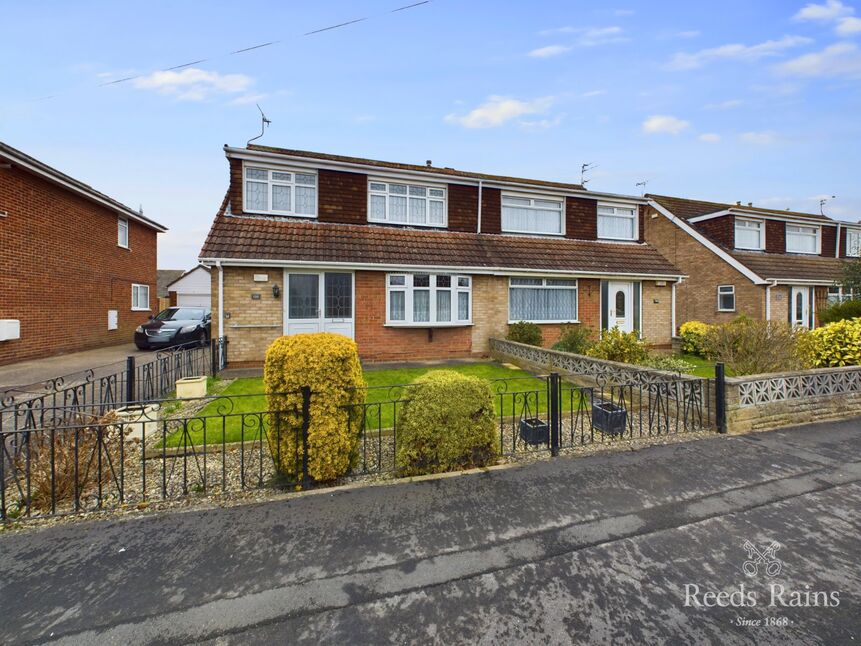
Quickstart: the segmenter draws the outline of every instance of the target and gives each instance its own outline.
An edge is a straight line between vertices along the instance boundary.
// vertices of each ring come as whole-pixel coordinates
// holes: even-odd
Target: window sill
[[[728,313],[733,314],[737,312],[737,310],[736,309],[728,310],[723,310],[719,309],[715,311],[718,313]]]
[[[127,245],[123,245],[118,243],[117,246],[122,249],[126,249],[124,250],[130,251],[130,247]]]
[[[472,322],[439,323],[394,323],[391,322],[384,324],[384,327],[391,328],[418,328],[422,329],[433,328],[450,328],[467,327],[474,326]]]
[[[555,238],[564,238],[566,234],[565,232],[560,233],[544,232],[516,231],[512,230],[500,229],[501,234],[508,235],[538,236],[542,237]]]
[[[628,242],[635,243],[639,242],[639,237],[625,238],[618,238],[606,236],[597,236],[596,239],[600,241],[621,242]]]
[[[447,222],[443,224],[411,223],[413,222],[396,222],[381,220],[377,220],[367,219],[368,224],[375,225],[397,226],[404,227],[431,228],[434,229],[446,229],[448,226]]]
[[[152,311],[151,308],[136,308],[132,307],[131,310],[131,311],[136,312],[147,312]]]
[[[260,215],[276,217],[290,217],[310,219],[317,219],[318,215],[297,214],[297,213],[273,211],[268,211],[245,209],[243,206],[243,213],[256,215]]]

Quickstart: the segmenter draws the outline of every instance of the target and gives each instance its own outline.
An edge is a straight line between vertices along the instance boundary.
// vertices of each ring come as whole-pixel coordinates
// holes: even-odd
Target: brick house
[[[671,340],[673,292],[681,273],[641,238],[646,199],[597,193],[578,185],[465,172],[448,168],[403,164],[252,145],[246,148],[225,147],[230,173],[230,186],[201,252],[200,262],[212,267],[213,333],[230,337],[231,362],[260,363],[268,344],[282,334],[329,331],[354,337],[364,360],[378,361],[480,356],[489,352],[488,338],[506,335],[509,323],[528,319],[541,325],[546,346],[557,340],[563,323],[579,323],[596,331],[612,327],[638,331],[653,346],[668,346]]]
[[[0,141],[0,365],[132,341],[134,329],[146,320],[156,304],[156,236],[166,228],[90,187],[5,144]]]
[[[837,285],[846,258],[857,257],[861,248],[861,225],[838,222],[823,215],[761,208],[751,205],[717,203],[647,194],[649,200],[645,225],[645,239],[687,276],[677,288],[676,317],[678,325],[693,319],[713,324],[727,322],[742,314],[761,320],[778,320],[809,328],[817,326],[817,312],[829,303],[848,297]]]

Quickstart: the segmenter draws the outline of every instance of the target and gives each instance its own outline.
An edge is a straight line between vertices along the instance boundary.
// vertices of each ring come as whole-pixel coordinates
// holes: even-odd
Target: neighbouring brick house
[[[751,205],[717,203],[648,194],[649,203],[645,225],[645,239],[687,276],[677,288],[676,319],[678,324],[693,320],[714,324],[729,321],[742,314],[761,320],[777,320],[808,328],[817,326],[817,312],[827,304],[849,297],[836,283],[840,280],[845,259],[858,256],[861,248],[861,225],[835,221],[823,215],[761,208]]]
[[[448,168],[394,163],[253,145],[246,148],[224,147],[230,170],[230,187],[202,250],[200,260],[212,270],[213,333],[229,336],[231,362],[260,362],[269,343],[282,334],[329,331],[354,337],[364,360],[376,361],[478,356],[489,352],[488,338],[505,336],[510,322],[528,319],[542,325],[545,345],[556,341],[563,323],[580,323],[596,331],[612,327],[639,331],[649,344],[667,347],[671,342],[673,290],[682,274],[641,237],[646,199],[590,192],[579,185],[471,173]]]
[[[156,304],[156,237],[166,228],[90,187],[5,144],[0,141],[0,365],[31,359],[132,341],[134,329],[148,318]]]

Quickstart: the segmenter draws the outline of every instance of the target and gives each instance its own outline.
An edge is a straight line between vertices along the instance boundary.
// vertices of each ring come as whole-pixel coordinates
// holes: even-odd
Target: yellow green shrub
[[[603,332],[600,340],[587,350],[587,355],[596,358],[625,363],[636,364],[644,363],[648,355],[645,344],[639,337],[638,332],[634,331],[627,333],[621,331],[617,326]]]
[[[699,321],[688,321],[680,326],[679,330],[679,334],[682,340],[682,352],[706,358],[706,338],[712,326]]]
[[[495,463],[498,453],[492,389],[488,381],[446,370],[439,370],[428,373],[417,379],[409,390],[408,400],[398,417],[397,436],[397,466],[399,475],[416,475],[449,471],[483,466]]]
[[[834,367],[856,365],[861,365],[861,319],[844,319],[805,333],[800,344],[810,363],[815,367]]]
[[[264,377],[269,411],[279,413],[271,415],[268,437],[270,450],[279,472],[289,477],[301,476],[302,454],[302,386],[308,386],[312,393],[310,403],[310,423],[308,431],[308,473],[316,481],[329,481],[347,473],[357,448],[361,429],[361,406],[365,398],[365,383],[355,342],[344,336],[326,333],[285,336],[276,339],[266,351]]]

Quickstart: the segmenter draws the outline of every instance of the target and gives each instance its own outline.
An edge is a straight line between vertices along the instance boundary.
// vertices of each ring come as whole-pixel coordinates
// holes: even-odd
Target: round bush
[[[833,367],[857,365],[861,365],[861,319],[846,319],[829,324],[806,333],[802,342],[802,346],[813,366],[818,367]]]
[[[543,336],[540,328],[537,324],[528,322],[521,321],[510,325],[507,340],[540,347],[543,345]]]
[[[706,338],[712,326],[699,321],[688,321],[679,327],[679,333],[682,340],[682,352],[706,358]]]
[[[416,475],[449,471],[483,466],[495,463],[498,453],[492,389],[489,382],[480,378],[462,375],[454,371],[441,370],[431,372],[417,379],[409,390],[408,400],[398,417],[397,440],[397,467],[400,475]]]
[[[593,357],[618,362],[633,364],[642,364],[648,356],[644,341],[639,338],[639,334],[635,331],[628,333],[623,332],[617,327],[604,331],[600,341],[595,344],[588,350],[587,354]]]
[[[270,426],[267,436],[273,458],[280,473],[290,477],[300,477],[302,466],[302,386],[308,386],[311,391],[308,437],[308,473],[316,481],[329,481],[347,473],[356,450],[361,431],[362,409],[366,387],[355,342],[344,336],[327,333],[284,336],[277,339],[267,348],[264,370],[264,381],[270,414]]]
[[[552,347],[552,349],[582,355],[586,353],[593,343],[591,329],[577,325],[566,325],[562,327],[560,338]]]

